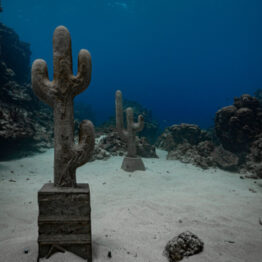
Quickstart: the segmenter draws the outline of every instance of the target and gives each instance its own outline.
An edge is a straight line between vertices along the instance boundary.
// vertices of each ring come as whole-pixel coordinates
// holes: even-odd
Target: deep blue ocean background
[[[72,39],[74,69],[76,73],[78,51],[82,48],[86,48],[91,52],[93,64],[92,81],[88,89],[78,97],[76,101],[85,101],[92,106],[98,123],[105,121],[109,116],[114,115],[114,94],[117,89],[121,89],[125,98],[136,101],[153,111],[153,116],[164,126],[183,122],[199,124],[203,129],[212,126],[215,113],[221,107],[232,104],[234,97],[246,93],[253,94],[255,90],[262,87],[262,0],[114,0],[76,0],[72,1],[66,0],[2,0],[3,13],[0,13],[0,21],[12,28],[19,34],[20,39],[31,44],[32,56],[32,61],[37,58],[42,58],[46,60],[48,65],[50,78],[52,78],[52,35],[56,26],[64,25],[69,29]]]

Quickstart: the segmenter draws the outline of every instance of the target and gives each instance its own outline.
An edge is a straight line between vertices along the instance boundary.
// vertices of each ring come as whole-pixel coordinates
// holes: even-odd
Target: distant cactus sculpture
[[[133,109],[129,107],[126,110],[127,129],[124,128],[123,113],[122,96],[122,92],[118,89],[115,96],[116,114],[116,128],[122,140],[126,142],[128,147],[127,151],[127,155],[124,159],[122,164],[122,168],[126,171],[145,170],[143,162],[141,158],[137,156],[136,143],[136,132],[142,131],[144,126],[144,119],[142,115],[138,115],[138,122],[134,124],[133,117]]]
[[[53,37],[53,66],[54,76],[53,81],[49,81],[48,74],[47,65],[45,61],[41,59],[35,60],[32,66],[32,88],[36,95],[44,102],[54,109],[54,141],[55,145],[54,170],[54,182],[55,186],[64,187],[76,187],[76,169],[88,161],[94,148],[94,128],[92,122],[85,120],[80,124],[79,139],[79,144],[74,144],[74,124],[73,101],[74,97],[84,91],[89,85],[91,77],[91,57],[88,51],[83,49],[79,52],[78,61],[78,72],[76,76],[73,75],[72,70],[71,37],[68,30],[63,25],[56,28]]]

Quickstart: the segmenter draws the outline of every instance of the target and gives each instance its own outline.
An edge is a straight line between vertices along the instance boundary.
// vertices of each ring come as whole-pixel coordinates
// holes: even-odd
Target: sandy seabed
[[[146,167],[146,172],[137,171],[133,173],[128,173],[120,169],[122,157],[112,157],[108,160],[92,161],[77,170],[77,180],[81,183],[89,183],[91,188],[93,255],[93,262],[100,262],[108,261],[117,262],[168,262],[162,254],[167,241],[184,231],[188,230],[199,236],[205,243],[204,252],[183,260],[190,262],[262,262],[262,226],[258,221],[262,214],[262,180],[240,179],[240,174],[227,172],[216,169],[203,170],[189,164],[184,164],[178,161],[169,161],[165,159],[166,155],[165,151],[158,150],[159,159],[143,159]],[[37,220],[38,214],[37,193],[43,184],[53,179],[53,149],[47,152],[18,160],[0,163],[0,262],[28,262],[36,261],[37,253]],[[47,261],[66,262],[85,261],[70,253],[57,253]],[[113,258],[107,258],[110,250]],[[24,253],[25,248],[29,250],[28,254]]]

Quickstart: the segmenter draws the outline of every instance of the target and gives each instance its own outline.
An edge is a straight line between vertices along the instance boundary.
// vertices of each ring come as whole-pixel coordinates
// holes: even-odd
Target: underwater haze
[[[154,117],[160,121],[162,127],[181,122],[195,123],[205,128],[213,125],[213,117],[218,109],[232,103],[234,97],[247,93],[253,95],[255,90],[262,87],[262,0],[256,0],[114,0],[97,0],[93,1],[75,0],[47,0],[43,1],[35,0],[2,0],[3,11],[0,15],[1,22],[14,29],[19,35],[21,40],[30,43],[32,52],[31,60],[42,58],[48,63],[49,77],[52,78],[52,37],[54,29],[59,25],[65,25],[71,33],[73,53],[74,73],[77,69],[77,56],[80,49],[85,48],[91,52],[93,65],[92,80],[88,89],[78,97],[76,101],[84,101],[92,106],[98,123],[105,121],[109,116],[114,115],[114,94],[117,89],[121,89],[125,98],[135,101],[152,110]]]

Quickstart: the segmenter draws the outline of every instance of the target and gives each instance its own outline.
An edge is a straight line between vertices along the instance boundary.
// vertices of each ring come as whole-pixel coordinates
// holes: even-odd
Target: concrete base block
[[[88,184],[80,184],[75,188],[70,188],[56,187],[51,182],[43,186],[38,193],[39,214],[38,221],[39,236],[38,237],[38,244],[39,248],[38,253],[38,260],[44,257],[49,258],[53,253],[68,251],[73,253],[85,259],[89,262],[92,262],[92,249],[91,226],[90,190]]]
[[[138,170],[144,171],[145,169],[144,163],[140,157],[125,157],[123,160],[121,168],[126,171],[128,172],[132,172]]]

